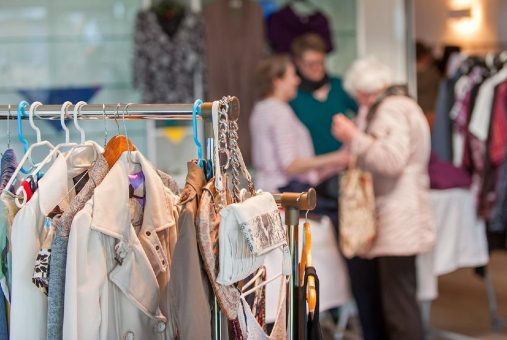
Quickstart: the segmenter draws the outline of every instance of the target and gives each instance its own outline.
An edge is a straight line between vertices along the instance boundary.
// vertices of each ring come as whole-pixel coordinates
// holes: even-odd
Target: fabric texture
[[[445,79],[440,82],[437,99],[435,119],[431,137],[431,145],[432,149],[442,161],[451,162],[453,158],[452,151],[452,128],[450,114],[454,100],[454,85],[455,81],[451,79]]]
[[[227,286],[217,283],[219,250],[218,245],[220,218],[217,206],[217,193],[214,186],[214,179],[211,179],[206,185],[203,190],[199,204],[196,220],[197,232],[197,239],[204,269],[205,269],[221,310],[229,320],[236,320],[240,297],[239,291],[234,285]]]
[[[265,24],[261,7],[256,1],[241,1],[242,5],[238,8],[232,8],[228,0],[217,0],[209,3],[203,10],[205,29],[206,58],[207,62],[208,97],[216,100],[228,95],[235,95],[241,100],[241,113],[238,120],[239,128],[239,146],[247,163],[251,161],[250,134],[248,128],[251,111],[255,100],[255,76],[257,65],[265,53],[266,48],[264,29]]]
[[[18,165],[14,151],[11,149],[7,149],[2,155],[0,164],[1,172],[0,185],[0,189],[3,190],[7,184]],[[19,183],[14,183],[12,187],[7,190],[15,192]]]
[[[316,302],[315,310],[313,316],[308,315],[307,325],[306,329],[307,333],[307,339],[318,340],[323,340],[322,330],[320,324],[320,310],[319,306],[320,298],[320,283],[316,271],[314,267],[307,267],[305,270],[305,276],[303,288],[303,292],[307,292],[308,281],[308,277],[313,277],[315,282],[316,296],[317,297]]]
[[[153,167],[139,151],[124,152],[102,181],[95,189],[93,195],[73,219],[68,240],[65,288],[63,339],[120,339],[133,337],[143,339],[170,339],[175,337],[174,329],[168,319],[171,314],[169,305],[168,288],[172,255],[176,241],[176,222],[180,213],[176,203],[178,197],[163,185],[162,181]],[[143,222],[138,235],[132,226],[132,217],[125,213],[129,207],[129,184],[128,173],[142,171],[145,177],[146,203],[143,213]]]
[[[134,29],[134,84],[142,89],[142,102],[149,103],[157,103],[192,102],[196,96],[195,89],[195,74],[203,75],[205,71],[203,56],[204,56],[204,29],[202,19],[199,15],[191,12],[186,13],[173,36],[169,36],[164,30],[160,24],[156,13],[151,10],[145,10],[138,13]]]
[[[435,228],[430,206],[428,164],[430,153],[430,133],[428,123],[422,111],[412,99],[404,96],[389,96],[382,101],[370,122],[367,133],[360,132],[351,143],[351,153],[356,156],[360,168],[372,173],[374,186],[377,224],[377,236],[371,249],[365,256],[369,257],[399,255],[412,255],[429,250],[434,245],[435,235]]]
[[[322,13],[317,11],[307,16],[300,16],[294,11],[290,5],[287,5],[282,8],[268,17],[267,22],[267,33],[272,49],[278,53],[291,53],[291,45],[294,39],[306,33],[313,33],[319,35],[324,41],[326,45],[326,52],[328,53],[334,50],[334,47],[332,35],[327,17]]]
[[[313,97],[312,93],[306,92],[299,88],[296,98],[291,101],[290,104],[300,121],[306,126],[310,133],[316,155],[320,155],[340,149],[342,143],[337,141],[331,133],[332,121],[334,115],[338,113],[346,114],[351,111],[355,113],[358,109],[357,105],[353,99],[343,90],[342,80],[334,77],[330,77],[330,90],[326,101],[320,101]]]
[[[221,219],[219,233],[219,272],[217,278],[217,282],[224,285],[230,285],[246,278],[257,270],[263,264],[266,253],[279,248],[284,254],[283,265],[283,274],[290,275],[290,257],[284,229],[281,225],[281,221],[278,210],[273,215],[273,206],[274,200],[270,193],[261,193],[242,202],[231,204],[224,208],[220,212]],[[247,238],[243,230],[249,229]],[[244,222],[249,227],[241,226]],[[271,200],[266,199],[268,194]],[[257,220],[254,224],[251,219]],[[254,249],[260,252],[252,251]]]
[[[49,281],[50,264],[51,252],[51,245],[54,237],[55,229],[55,224],[58,223],[59,217],[56,217],[52,220],[46,219],[46,224],[50,224],[49,227],[45,226],[48,230],[45,240],[43,242],[35,261],[33,275],[32,280],[33,284],[43,292],[46,296],[48,295]]]
[[[499,170],[499,177],[497,191],[498,196],[494,207],[492,213],[491,220],[489,224],[489,230],[499,233],[507,231],[507,162],[504,161]],[[507,149],[505,156],[507,160]]]
[[[430,181],[430,187],[433,189],[437,189],[468,188],[472,185],[472,179],[469,173],[462,168],[459,168],[450,163],[439,160],[435,153],[431,153],[428,170]]]
[[[319,179],[318,173],[314,171],[294,176],[287,173],[286,169],[294,160],[299,159],[311,158],[315,155],[312,140],[309,132],[299,120],[292,109],[288,104],[273,98],[268,98],[256,103],[250,118],[250,130],[252,138],[252,159],[256,174],[256,186],[267,192],[277,192],[281,187],[285,186],[292,180],[297,180],[312,185],[316,185]]]
[[[84,206],[88,200],[92,197],[94,189],[101,183],[109,170],[107,162],[102,155],[98,155],[97,159],[88,173],[88,180],[80,191],[72,200],[57,224],[57,230],[51,245],[51,257],[49,266],[51,269],[48,285],[49,290],[48,295],[48,317],[47,340],[61,340],[63,337],[63,319],[64,311],[66,266],[68,238],[74,217]]]
[[[424,333],[422,323],[422,318],[417,299],[416,292],[417,285],[416,272],[415,256],[395,256],[391,257],[378,257],[378,271],[380,279],[381,291],[382,314],[385,319],[387,335],[389,339],[409,339],[420,340],[424,339]]]
[[[211,318],[210,289],[207,277],[200,259],[196,231],[196,216],[202,191],[206,183],[203,171],[195,162],[189,162],[186,183],[180,198],[181,212],[178,222],[178,239],[173,256],[173,263],[170,269],[171,275],[171,280],[169,284],[169,295],[171,311],[170,316],[180,339],[209,339],[212,333],[211,324]]]
[[[12,250],[12,279],[10,333],[10,339],[46,339],[47,333],[47,321],[48,301],[46,296],[32,282],[34,267],[37,255],[49,233],[47,217],[52,216],[56,207],[64,212],[75,195],[74,186],[74,178],[82,173],[83,169],[76,164],[91,163],[96,153],[102,152],[102,148],[93,142],[93,148],[84,148],[73,153],[73,157],[58,157],[42,178],[38,182],[38,189],[28,203],[16,214],[12,226],[11,242]],[[27,318],[31,322],[30,327],[25,326]]]
[[[252,311],[250,306],[244,298],[241,298],[240,310],[238,311],[239,321],[244,340],[254,340],[287,339],[286,312],[286,297],[287,299],[286,289],[287,285],[285,276],[280,277],[280,291],[278,299],[278,309],[277,316],[270,334],[266,334],[263,328],[259,323]]]

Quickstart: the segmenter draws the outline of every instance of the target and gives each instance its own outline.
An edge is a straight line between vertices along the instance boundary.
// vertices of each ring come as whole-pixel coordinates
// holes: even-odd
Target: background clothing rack
[[[299,284],[298,280],[299,270],[299,221],[300,211],[306,211],[313,210],[316,206],[316,191],[312,188],[306,192],[298,193],[277,193],[273,195],[278,206],[284,209],[292,262],[292,268],[289,285],[288,311],[289,315],[288,339],[305,339],[306,335],[304,329],[306,322],[306,316],[304,312],[298,305]],[[101,120],[105,119],[116,120],[192,120],[193,104],[145,104],[120,103],[116,104],[90,104],[82,105],[78,111],[78,119],[85,120]],[[41,105],[34,111],[34,118],[45,120],[60,120],[62,105]],[[212,102],[203,102],[201,106],[201,114],[197,117],[204,121],[204,141],[212,136],[211,116]],[[18,105],[14,104],[0,105],[0,120],[16,120]],[[232,97],[228,104],[228,115],[230,120],[238,120],[240,111],[240,103],[236,97]],[[215,339],[221,339],[220,316],[216,312],[213,322]],[[65,119],[72,119],[75,105],[68,105]],[[28,113],[20,118],[25,120],[29,118]],[[202,143],[205,148],[207,143]]]

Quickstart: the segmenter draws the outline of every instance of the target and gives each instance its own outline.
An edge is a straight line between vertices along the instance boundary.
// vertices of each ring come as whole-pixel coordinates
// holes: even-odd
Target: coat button
[[[161,321],[159,322],[158,322],[155,328],[156,332],[161,333],[165,331],[166,327],[166,323]]]
[[[146,233],[147,236],[150,236],[151,234],[150,230],[149,232],[148,230]]]
[[[129,331],[125,334],[124,339],[127,340],[133,340],[135,339],[134,334],[132,331]]]

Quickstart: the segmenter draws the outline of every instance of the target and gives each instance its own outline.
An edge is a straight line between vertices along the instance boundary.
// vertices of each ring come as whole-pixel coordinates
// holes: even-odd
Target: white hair
[[[355,60],[345,75],[344,87],[347,92],[355,98],[358,92],[368,94],[372,94],[380,91],[393,84],[393,77],[391,69],[385,64],[376,58],[371,56]]]

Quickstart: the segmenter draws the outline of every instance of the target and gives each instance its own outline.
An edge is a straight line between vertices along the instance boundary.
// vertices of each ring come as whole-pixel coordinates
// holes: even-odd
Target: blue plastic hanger
[[[29,103],[26,101],[21,101],[18,106],[17,113],[18,138],[19,140],[23,145],[24,153],[26,153],[28,149],[29,145],[28,141],[26,139],[23,134],[22,117],[27,115],[25,108],[29,106]],[[34,168],[31,165],[28,169],[22,168],[20,170],[22,173],[27,174]]]
[[[202,145],[199,140],[198,136],[197,121],[197,115],[201,115],[201,105],[203,101],[199,99],[194,102],[194,103],[192,111],[193,133],[193,139],[195,144],[197,148],[198,160],[198,164],[202,169],[203,167],[203,156]]]

